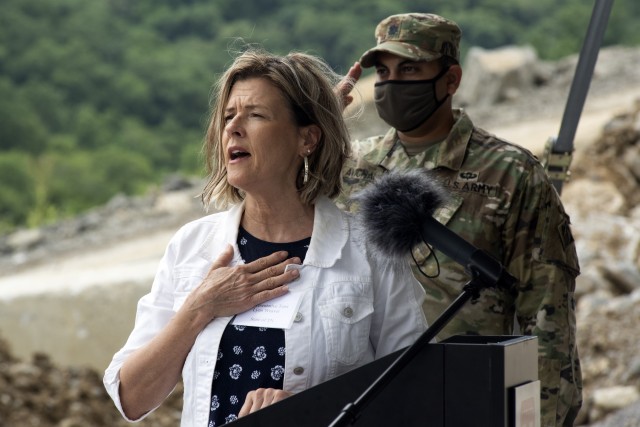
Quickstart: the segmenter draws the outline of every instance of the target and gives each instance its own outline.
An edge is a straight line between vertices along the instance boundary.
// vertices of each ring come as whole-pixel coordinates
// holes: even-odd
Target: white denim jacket
[[[368,255],[363,235],[352,225],[353,219],[341,211],[327,197],[317,200],[311,242],[298,279],[289,286],[305,292],[292,328],[285,330],[286,359],[283,389],[287,391],[297,393],[411,344],[426,330],[427,324],[422,309],[424,290],[414,278],[408,265],[391,264],[379,257]],[[150,293],[142,297],[138,304],[135,326],[125,346],[115,354],[104,376],[104,386],[124,417],[119,396],[119,371],[125,359],[134,351],[143,346],[162,330],[180,307],[188,294],[201,283],[211,265],[228,243],[235,247],[234,264],[242,263],[236,243],[239,225],[244,206],[240,204],[227,211],[210,215],[187,224],[178,231],[169,244],[162,259]],[[214,320],[200,333],[183,366],[184,398],[181,426],[207,426],[210,407],[211,384],[221,336],[231,317],[222,317]]]

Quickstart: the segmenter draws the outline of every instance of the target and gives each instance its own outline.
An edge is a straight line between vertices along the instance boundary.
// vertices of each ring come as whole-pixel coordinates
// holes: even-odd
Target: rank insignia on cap
[[[397,24],[393,24],[389,26],[387,34],[388,34],[388,37],[393,37],[397,35],[399,31],[399,28]]]

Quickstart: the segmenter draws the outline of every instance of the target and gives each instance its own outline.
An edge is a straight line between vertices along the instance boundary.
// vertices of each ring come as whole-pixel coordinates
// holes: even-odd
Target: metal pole
[[[593,73],[612,7],[613,0],[596,0],[589,25],[579,57],[563,116],[557,140],[552,138],[547,144],[545,166],[557,191],[561,192],[563,182],[567,179],[569,166],[571,161],[571,155],[574,149],[574,141],[577,128],[589,88]]]

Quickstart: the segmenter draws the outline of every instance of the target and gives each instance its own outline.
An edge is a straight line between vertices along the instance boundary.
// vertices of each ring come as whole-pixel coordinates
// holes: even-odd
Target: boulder
[[[473,105],[477,108],[488,107],[495,104],[518,98],[524,90],[529,89],[540,83],[542,74],[538,72],[537,65],[539,61],[535,49],[530,46],[507,46],[498,49],[488,50],[478,47],[470,48],[464,62],[462,82],[456,96],[457,102],[462,106]]]

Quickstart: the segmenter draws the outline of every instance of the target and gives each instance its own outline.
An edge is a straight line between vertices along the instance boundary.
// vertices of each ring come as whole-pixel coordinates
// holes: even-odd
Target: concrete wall
[[[8,341],[15,356],[26,361],[31,359],[34,352],[42,352],[48,354],[54,362],[62,366],[86,366],[102,371],[106,368],[115,352],[123,345],[133,326],[137,300],[149,290],[151,281],[143,283],[125,283],[91,287],[77,292],[54,292],[46,294],[28,295],[6,300],[0,300],[0,335]]]

